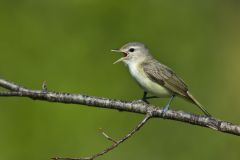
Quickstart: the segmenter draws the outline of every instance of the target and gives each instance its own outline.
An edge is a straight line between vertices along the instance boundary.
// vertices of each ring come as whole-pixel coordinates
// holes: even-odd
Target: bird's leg
[[[144,91],[143,98],[140,100],[144,101],[144,102],[149,104],[150,103],[146,100],[154,98],[160,98],[156,96],[149,96],[148,98],[147,93],[148,92]]]
[[[149,104],[148,100],[147,102],[148,96],[147,98],[147,93],[148,92],[144,91],[143,97],[140,99],[132,102],[137,103],[145,103]]]
[[[162,112],[162,116],[164,116],[164,115],[169,108],[172,101],[175,96],[176,95],[172,95],[166,106],[164,107]]]
[[[150,103],[147,101],[148,97],[147,98],[147,93],[148,92],[144,91],[143,98],[141,100],[148,104]]]
[[[158,98],[160,97],[154,96],[148,96],[150,97],[146,97],[146,99]]]
[[[147,94],[148,93],[144,91],[144,94],[142,100],[145,100],[155,98],[160,98],[156,96],[149,96],[148,98]]]

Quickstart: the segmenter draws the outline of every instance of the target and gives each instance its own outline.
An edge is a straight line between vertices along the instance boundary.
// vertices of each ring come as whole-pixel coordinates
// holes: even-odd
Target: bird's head
[[[146,58],[151,57],[150,53],[149,53],[148,49],[143,43],[137,42],[131,42],[122,46],[120,49],[115,49],[111,51],[116,52],[123,53],[123,57],[119,59],[115,62],[113,63],[115,64],[122,61],[123,62],[128,65],[131,63],[139,63],[145,60]]]

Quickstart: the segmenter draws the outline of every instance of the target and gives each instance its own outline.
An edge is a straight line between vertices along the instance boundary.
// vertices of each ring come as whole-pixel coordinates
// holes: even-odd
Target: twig
[[[47,92],[47,85],[46,81],[43,81],[42,88],[43,93],[44,92]]]
[[[128,139],[144,126],[148,120],[152,117],[152,113],[150,111],[145,117],[133,130],[123,137],[117,141],[115,142],[109,147],[100,152],[97,153],[89,157],[75,158],[64,158],[58,157],[52,159],[56,160],[92,160],[96,158],[105,154],[114,149],[119,145]],[[110,140],[108,138],[106,139]],[[110,136],[106,136],[108,137]]]
[[[117,141],[112,138],[107,134],[104,132],[102,128],[100,128],[100,131],[103,136],[108,140],[114,143],[117,143]]]

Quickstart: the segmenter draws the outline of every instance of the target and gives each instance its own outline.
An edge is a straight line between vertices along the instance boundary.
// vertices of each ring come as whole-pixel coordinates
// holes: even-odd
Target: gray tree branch
[[[233,124],[229,122],[225,121],[212,117],[207,117],[203,115],[196,115],[191,113],[187,113],[182,111],[178,111],[168,110],[162,118],[162,109],[156,106],[147,104],[145,103],[141,103],[131,102],[113,99],[76,94],[64,93],[49,91],[46,90],[46,84],[43,85],[42,90],[34,90],[21,86],[9,81],[0,78],[0,86],[8,90],[8,91],[4,92],[0,92],[0,97],[13,97],[11,96],[20,97],[28,97],[35,100],[41,100],[45,101],[62,103],[77,104],[102,108],[113,109],[124,111],[137,113],[146,115],[147,113],[152,112],[152,117],[174,120],[213,129],[218,131],[240,136],[240,125]]]
[[[145,103],[133,102],[129,102],[125,101],[99,97],[89,96],[78,94],[63,93],[50,91],[47,90],[46,82],[43,82],[42,89],[40,90],[34,90],[21,86],[9,81],[0,78],[0,87],[5,88],[7,91],[0,92],[0,97],[27,97],[36,100],[41,100],[45,101],[62,103],[79,104],[89,106],[97,107],[101,108],[114,109],[122,111],[132,112],[141,114],[145,114],[145,118],[130,132],[119,140],[115,140],[109,136],[105,132],[101,132],[105,138],[113,143],[111,146],[99,152],[88,157],[76,158],[65,158],[57,157],[52,159],[59,160],[92,160],[107,153],[112,150],[125,141],[138,131],[149,119],[153,117],[174,120],[200,126],[235,135],[240,135],[240,125],[236,125],[213,117],[207,117],[204,115],[197,115],[180,111],[168,110],[162,117],[162,109],[156,106],[150,105]]]

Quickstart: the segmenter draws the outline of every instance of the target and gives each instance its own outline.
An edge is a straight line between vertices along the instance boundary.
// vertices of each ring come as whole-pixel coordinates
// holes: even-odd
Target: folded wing
[[[182,96],[188,98],[188,93],[187,95],[188,88],[187,86],[182,79],[177,76],[170,68],[158,62],[159,61],[152,60],[152,62],[143,64],[143,69],[146,74],[150,79],[159,84],[163,86],[169,90],[174,93]]]

